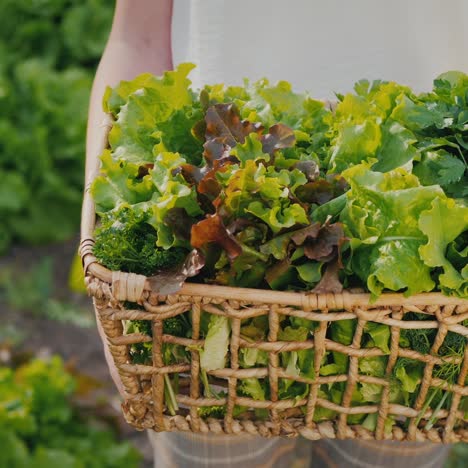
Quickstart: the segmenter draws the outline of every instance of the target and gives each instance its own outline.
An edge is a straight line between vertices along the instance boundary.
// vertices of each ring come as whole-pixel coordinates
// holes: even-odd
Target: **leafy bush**
[[[84,148],[87,107],[94,69],[101,53],[109,30],[114,2],[110,0],[85,0],[78,4],[71,0],[3,0],[0,4],[0,16],[4,19],[0,33],[0,216],[0,254],[14,241],[33,243],[64,240],[75,232],[79,219],[84,162]]]
[[[468,461],[468,444],[464,443],[460,443],[454,445],[449,457],[445,465],[446,468],[461,468],[465,467]]]
[[[0,269],[0,301],[4,301],[8,307],[19,312],[27,313],[33,316],[70,324],[80,327],[89,327],[94,325],[94,315],[68,300],[64,300],[57,295],[59,288],[54,287],[53,265],[50,257],[43,257],[40,262],[34,264],[27,270],[22,270],[10,267]]]
[[[114,433],[100,422],[83,418],[71,399],[76,395],[77,380],[66,371],[60,358],[54,357],[50,361],[34,360],[16,369],[0,366],[0,437],[2,441],[2,449],[0,453],[0,466],[15,468],[44,467],[51,468],[129,468],[138,467],[139,455],[128,443],[118,442]]]

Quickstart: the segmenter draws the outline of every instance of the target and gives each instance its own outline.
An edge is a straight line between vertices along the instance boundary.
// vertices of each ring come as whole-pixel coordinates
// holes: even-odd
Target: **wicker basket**
[[[461,397],[468,397],[468,386],[464,386],[468,371],[468,346],[463,358],[459,358],[460,370],[455,386],[433,376],[433,368],[444,361],[436,354],[449,330],[468,338],[468,329],[461,324],[468,316],[468,300],[445,297],[437,293],[423,294],[407,298],[400,294],[384,294],[373,304],[369,304],[369,295],[350,293],[317,295],[313,294],[271,291],[186,283],[176,295],[160,296],[152,290],[152,279],[139,275],[111,271],[98,264],[92,252],[95,215],[93,202],[88,189],[99,169],[98,159],[88,161],[80,248],[89,292],[93,297],[96,311],[107,339],[107,345],[120,375],[125,392],[125,400],[122,407],[127,421],[136,428],[160,431],[184,431],[275,436],[301,436],[314,440],[322,438],[353,438],[445,442],[468,441],[468,420],[459,408]],[[228,368],[207,372],[212,376],[225,382],[227,395],[224,399],[202,398],[200,390],[200,359],[198,349],[204,342],[200,338],[200,316],[201,312],[229,316],[231,323],[230,356]],[[425,364],[423,378],[414,406],[410,407],[390,403],[390,381],[396,361],[402,357],[420,361]],[[359,358],[385,355],[379,348],[361,348],[364,327],[368,321],[388,325],[391,329],[391,346],[384,378],[378,378],[359,374]],[[304,342],[284,342],[277,340],[280,315],[300,317],[321,323],[311,338]],[[279,352],[315,349],[314,358],[315,378],[292,377],[279,365]],[[421,327],[438,329],[430,354],[426,355],[399,346],[400,329]],[[241,319],[268,315],[269,335],[265,342],[248,342],[240,336]],[[268,380],[270,391],[270,401],[258,401],[237,394],[237,380],[251,377]],[[166,415],[164,404],[164,376],[168,373],[180,373],[179,414],[175,416]],[[163,320],[191,310],[193,331],[191,339],[163,334]],[[351,406],[352,393],[358,382],[372,383],[383,386],[380,404],[361,406]],[[319,376],[320,364],[325,351],[336,351],[349,356],[348,373],[341,375]],[[332,321],[357,319],[353,342],[347,346],[326,338],[327,327]],[[300,400],[278,400],[278,382],[281,377],[310,384],[308,397]],[[190,347],[191,364],[164,366],[162,354],[163,343],[174,343]],[[267,367],[239,369],[239,350],[244,347],[261,349],[268,353]],[[424,406],[431,388],[437,387],[452,393],[450,410],[440,410],[435,414]],[[129,349],[132,344],[152,341],[152,365],[137,365],[130,362]],[[347,382],[340,405],[319,397],[319,386],[334,382]],[[148,320],[152,322],[153,337],[124,333],[122,320]],[[348,425],[348,415],[377,413],[377,427],[372,432],[360,425]],[[202,419],[197,411],[199,407],[226,404],[225,419]],[[238,418],[233,415],[235,405],[268,410],[268,419],[256,419],[251,411]],[[314,422],[314,412],[320,407],[335,411],[337,415],[334,421]],[[427,313],[432,319],[425,322],[402,320],[407,312]],[[390,433],[385,431],[385,421],[390,414],[406,423],[394,426]],[[124,305],[126,301],[141,304],[145,310],[127,310]],[[426,431],[424,420],[437,416],[437,424]],[[103,141],[100,150],[108,143]]]

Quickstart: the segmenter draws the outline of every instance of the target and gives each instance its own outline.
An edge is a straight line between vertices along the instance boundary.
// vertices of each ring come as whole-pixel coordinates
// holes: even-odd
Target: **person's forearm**
[[[102,148],[103,135],[105,131],[102,124],[105,118],[102,103],[103,94],[107,86],[114,86],[122,80],[130,80],[142,73],[147,72],[159,74],[166,70],[172,69],[171,32],[172,0],[117,0],[112,31],[97,71],[93,85],[89,108],[87,138],[86,143],[86,174],[85,189],[88,190],[97,169],[96,159]],[[105,354],[111,375],[121,395],[124,396],[124,388],[107,346],[104,346]],[[99,334],[105,344],[106,340],[105,335],[96,312]]]

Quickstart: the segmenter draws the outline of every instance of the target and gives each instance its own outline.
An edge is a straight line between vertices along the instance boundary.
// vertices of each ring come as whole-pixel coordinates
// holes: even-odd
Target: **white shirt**
[[[266,76],[273,83],[281,79],[290,81],[296,90],[308,90],[314,98],[332,98],[335,91],[343,93],[351,90],[353,83],[363,78],[392,80],[411,86],[417,91],[430,90],[434,77],[443,72],[455,69],[468,72],[468,0],[196,0],[174,0],[172,37],[174,64],[190,61],[198,66],[190,75],[195,87],[208,83],[241,84],[243,76],[255,80]]]

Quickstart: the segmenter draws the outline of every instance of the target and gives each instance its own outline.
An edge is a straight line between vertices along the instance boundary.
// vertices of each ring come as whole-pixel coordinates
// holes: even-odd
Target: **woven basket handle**
[[[107,114],[100,126],[102,130],[99,141],[97,140],[91,150],[87,152],[86,157],[84,192],[82,208],[81,219],[80,247],[79,252],[86,272],[89,264],[93,262],[92,257],[93,234],[95,226],[96,217],[94,201],[90,192],[91,186],[95,178],[99,175],[100,167],[100,156],[104,150],[108,147],[108,135],[112,125],[112,118]]]

